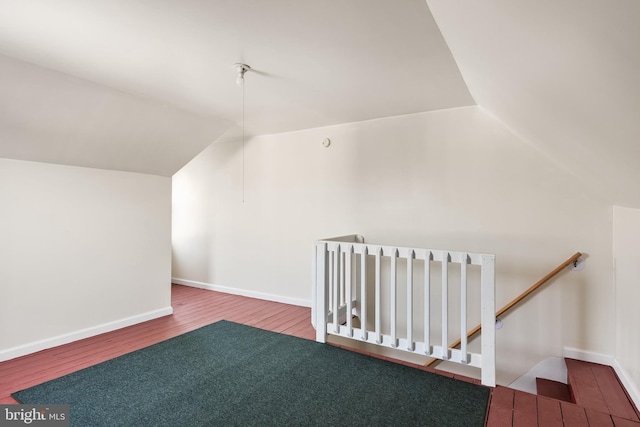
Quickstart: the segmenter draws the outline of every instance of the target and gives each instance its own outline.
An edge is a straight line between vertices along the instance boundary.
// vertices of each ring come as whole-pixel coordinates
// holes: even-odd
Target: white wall
[[[311,247],[315,239],[353,233],[365,235],[367,242],[496,253],[498,306],[502,306],[576,251],[587,253],[587,267],[582,273],[566,271],[514,313],[504,318],[505,326],[498,334],[498,382],[506,384],[547,356],[561,356],[564,345],[609,354],[614,346],[614,298],[612,293],[611,208],[587,187],[516,136],[479,107],[467,107],[252,138],[247,143],[245,153],[245,200],[242,204],[242,155],[239,142],[213,144],[173,177],[173,276],[182,279],[310,301]],[[331,137],[332,146],[323,149],[321,140]]]
[[[639,399],[640,371],[640,343],[638,331],[638,325],[640,325],[640,310],[638,310],[638,301],[640,301],[640,210],[615,206],[613,210],[614,214],[613,251],[615,268],[616,296],[615,300],[616,338],[616,358],[620,366],[635,385],[635,398]]]
[[[170,313],[170,217],[171,179],[166,177],[4,159],[0,159],[0,360],[9,358],[74,339]]]

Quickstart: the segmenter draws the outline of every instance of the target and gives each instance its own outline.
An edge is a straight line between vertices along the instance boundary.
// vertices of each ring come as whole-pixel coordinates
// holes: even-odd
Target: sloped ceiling
[[[225,131],[230,124],[217,118],[194,114],[172,106],[136,96],[6,57],[0,55],[0,157],[25,160],[137,172],[167,176],[172,175],[195,156],[214,139]]]
[[[594,190],[610,203],[631,207],[640,207],[640,63],[640,2],[633,0],[548,0],[526,1],[500,0],[426,0],[477,103],[492,113],[533,144],[559,166],[580,178],[584,188],[576,188],[576,197],[581,197],[584,189]]]
[[[0,157],[14,158],[157,174],[169,176],[214,140],[236,136],[241,113],[241,91],[235,84],[234,62],[246,62],[255,69],[246,76],[246,125],[248,134],[265,134],[475,104],[448,48],[424,0],[331,0],[327,1],[303,0],[95,0],[3,0],[0,4],[0,100]]]

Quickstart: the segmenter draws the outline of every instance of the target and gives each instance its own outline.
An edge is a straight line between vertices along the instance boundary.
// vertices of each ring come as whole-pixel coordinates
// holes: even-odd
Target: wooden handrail
[[[548,281],[566,267],[575,262],[582,256],[582,253],[577,252],[534,284],[521,294],[499,310],[496,313],[495,317],[498,318],[503,314],[528,296]],[[483,325],[479,324],[467,333],[467,339],[471,338],[474,335],[481,330],[482,326]],[[451,349],[455,348],[461,344],[461,339],[458,339],[448,347]],[[429,366],[441,360],[439,359],[432,359],[423,366]]]

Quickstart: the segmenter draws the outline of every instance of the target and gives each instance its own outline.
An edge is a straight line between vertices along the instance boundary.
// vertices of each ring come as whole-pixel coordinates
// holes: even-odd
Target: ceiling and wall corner
[[[636,77],[640,74],[640,25],[640,2],[629,0],[546,0],[531,2],[501,0],[473,1],[426,0],[477,103],[499,118],[550,158],[581,179],[584,187],[592,188],[611,204],[640,208],[640,193],[635,186],[640,180],[640,120],[640,86]]]
[[[267,2],[248,0],[230,2],[180,1],[97,1],[63,0],[52,3],[45,0],[5,0],[0,5],[0,49],[2,78],[0,82],[0,156],[65,164],[169,175],[225,132],[223,139],[237,138],[241,107],[240,92],[234,83],[236,62],[250,63],[254,68],[247,80],[247,135],[267,134],[475,104],[449,50],[424,0],[404,0],[400,2],[358,0],[329,2],[272,0]]]

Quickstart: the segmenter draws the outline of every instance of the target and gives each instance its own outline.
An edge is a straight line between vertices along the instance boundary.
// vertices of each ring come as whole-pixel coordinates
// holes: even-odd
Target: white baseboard
[[[633,382],[627,372],[621,367],[616,359],[611,356],[569,347],[565,347],[563,351],[564,357],[576,359],[588,362],[596,363],[611,366],[614,370],[637,408],[640,408],[640,392],[637,385]]]
[[[565,347],[563,350],[563,357],[570,358],[580,360],[588,362],[601,364],[611,366],[616,362],[614,357],[609,355],[602,354],[570,347]]]
[[[172,278],[172,283],[182,285],[194,287],[226,293],[270,301],[305,307],[311,307],[311,300],[293,298],[259,292],[236,288],[229,287],[201,282],[177,278]]]
[[[125,318],[72,332],[18,346],[0,351],[0,362],[8,360],[50,348],[87,338],[140,323],[168,315],[173,314],[173,308],[169,306],[164,308]]]

